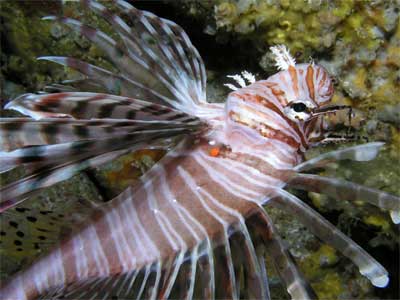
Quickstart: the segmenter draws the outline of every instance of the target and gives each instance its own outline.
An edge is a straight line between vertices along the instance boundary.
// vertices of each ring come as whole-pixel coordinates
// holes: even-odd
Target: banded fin
[[[149,264],[138,270],[131,270],[124,273],[100,277],[93,277],[83,280],[74,282],[66,286],[55,287],[39,297],[39,299],[105,299],[167,299],[170,295],[168,291],[171,284],[181,293],[180,299],[193,299],[193,292],[194,280],[196,272],[196,266],[198,258],[196,247],[187,253],[184,260],[173,260],[172,264],[157,262]],[[177,276],[170,277],[176,268],[179,270]]]
[[[248,219],[249,228],[256,233],[258,237],[262,240],[266,248],[266,250],[272,257],[274,264],[274,266],[292,299],[316,299],[317,297],[310,285],[308,284],[303,275],[298,269],[294,261],[289,252],[284,245],[277,231],[274,227],[272,221],[266,212],[262,209],[260,209]]]
[[[120,10],[127,13],[131,19],[138,27],[129,32],[132,36],[136,36],[136,46],[141,47],[145,53],[151,53],[152,49],[156,55],[153,59],[161,57],[172,66],[179,82],[184,86],[180,87],[175,83],[177,87],[186,92],[195,103],[202,104],[206,104],[206,76],[204,64],[197,50],[193,45],[187,35],[181,27],[172,21],[160,18],[149,12],[137,10],[131,5],[125,1],[117,0],[116,3]],[[152,44],[148,34],[157,42]],[[140,36],[136,34],[140,32],[147,33]],[[179,99],[184,103],[189,99]],[[90,3],[95,3],[91,0]]]
[[[255,248],[248,232],[247,228],[239,228],[230,236],[231,242],[232,253],[234,264],[239,298],[252,299],[268,299],[269,290],[268,285],[268,281],[266,277],[264,261],[260,259],[256,253]]]
[[[115,74],[107,70],[74,58],[57,56],[45,56],[37,58],[40,60],[50,61],[74,69],[87,76],[92,80],[98,82],[110,93],[114,95],[127,96],[132,97],[132,96],[155,103],[173,103],[174,100],[167,96],[162,94],[140,82],[124,77],[124,76]]]
[[[171,148],[176,140],[188,134],[195,134],[203,130],[204,124],[197,118],[164,106],[135,99],[95,93],[61,93],[57,94],[43,95],[26,94],[7,104],[7,108],[14,109],[41,120],[36,121],[24,118],[8,119],[3,119],[0,124],[0,134],[4,142],[3,146],[6,151],[0,152],[1,172],[7,171],[17,166],[24,164],[28,169],[28,176],[14,183],[8,185],[2,189],[1,211],[13,206],[22,201],[21,197],[31,192],[69,178],[85,168],[99,165],[130,151],[146,148]],[[46,116],[57,118],[41,119]]]
[[[136,99],[106,94],[79,92],[46,94],[39,95],[33,94],[28,94],[22,95],[7,104],[4,108],[15,110],[34,119],[51,118],[65,118],[86,119],[122,119],[148,121],[153,121],[158,120],[200,124],[200,120],[195,117],[162,105],[152,103]]]
[[[372,142],[374,143],[369,143],[346,148],[337,150],[322,154],[316,157],[306,161],[296,166],[294,170],[298,172],[302,172],[307,171],[311,169],[323,167],[330,163],[340,160],[345,160],[347,159],[357,161],[369,161],[374,159],[377,155],[384,144],[383,142]]]
[[[378,190],[360,185],[355,183],[339,179],[308,174],[295,174],[288,183],[288,186],[299,189],[325,194],[338,200],[354,201],[359,199],[386,210],[393,211],[391,215],[393,222],[397,223],[396,212],[400,212],[400,197]]]
[[[84,24],[74,19],[50,16],[43,18],[49,20],[56,20],[65,24],[85,36],[103,50],[118,70],[120,75],[116,76],[105,70],[96,69],[96,74],[110,78],[120,78],[119,83],[123,81],[125,86],[134,83],[138,91],[143,93],[154,92],[167,97],[159,99],[162,103],[193,114],[196,112],[196,104],[206,104],[205,97],[205,68],[200,56],[181,27],[170,21],[162,19],[150,13],[138,10],[125,1],[116,1],[116,6],[130,18],[135,28],[130,28],[120,16],[114,14],[100,4],[94,1],[83,1],[84,5],[103,17],[109,22],[118,34],[123,44],[97,29]],[[86,73],[88,64],[76,61],[70,61],[70,64],[82,69],[86,68]],[[90,70],[95,70],[92,65]]]
[[[26,198],[33,195],[37,192],[44,188],[68,179],[82,171],[90,167],[96,167],[107,162],[111,161],[124,154],[134,150],[134,149],[129,148],[124,150],[115,151],[101,155],[82,161],[77,161],[69,162],[63,165],[55,166],[44,166],[41,170],[37,170],[30,175],[9,184],[1,188],[2,199],[0,201],[0,212],[3,212],[19,204],[28,199]]]
[[[132,52],[127,50],[125,45],[119,43],[104,32],[90,26],[83,24],[77,20],[65,17],[47,16],[42,19],[61,22],[84,36],[105,52],[108,58],[116,68],[121,76],[131,79],[133,81],[142,83],[150,89],[167,96],[171,96],[174,94],[169,91],[169,89],[175,90],[174,88],[166,78],[165,74],[160,75],[160,70],[155,70],[136,54],[137,51]],[[117,85],[114,89],[118,89]]]
[[[41,163],[45,165],[52,165],[61,164],[69,161],[80,160],[99,155],[105,153],[135,146],[136,149],[156,147],[168,144],[162,141],[163,138],[170,138],[184,135],[195,131],[189,126],[158,126],[154,126],[154,123],[149,126],[132,126],[132,129],[126,132],[122,131],[108,136],[88,139],[82,139],[64,143],[45,145],[30,145],[8,152],[4,151],[0,152],[0,161],[8,167],[26,164]]]
[[[92,277],[85,280],[75,282],[65,287],[57,287],[53,288],[45,294],[40,295],[38,299],[111,299],[117,297],[117,299],[140,299],[144,291],[145,285],[149,276],[150,271],[146,268],[143,270],[135,270],[121,274],[113,275],[115,276],[96,277]]]
[[[196,125],[185,124],[172,121],[148,121],[126,120],[108,119],[86,120],[60,119],[48,119],[34,120],[27,118],[2,118],[0,121],[0,136],[2,143],[0,150],[7,152],[20,148],[20,152],[27,152],[26,146],[37,146],[61,144],[76,142],[83,140],[95,140],[119,136],[137,131],[147,132],[159,130],[175,129],[184,127],[188,129],[191,128],[195,129]],[[10,156],[8,157],[17,156],[18,151],[13,154],[0,152],[0,158],[5,164],[3,157]]]
[[[269,204],[277,207],[282,210],[290,213],[298,219],[316,236],[323,241],[336,249],[355,263],[359,269],[360,273],[368,278],[374,286],[383,288],[389,283],[388,273],[385,268],[358,245],[335,227],[309,206],[295,196],[284,190],[276,190],[277,196],[272,198],[268,203]]]
[[[15,165],[26,163],[38,163],[40,168],[34,171],[28,176],[7,185],[0,190],[2,197],[0,201],[0,210],[1,212],[22,202],[30,193],[64,180],[69,178],[86,168],[100,165],[118,157],[128,152],[148,147],[157,142],[159,139],[171,137],[173,132],[177,133],[176,138],[190,132],[183,128],[181,129],[169,129],[162,131],[152,131],[136,132],[125,134],[115,137],[93,140],[83,140],[69,143],[43,146],[33,146],[16,150],[12,152],[3,152],[3,160]]]

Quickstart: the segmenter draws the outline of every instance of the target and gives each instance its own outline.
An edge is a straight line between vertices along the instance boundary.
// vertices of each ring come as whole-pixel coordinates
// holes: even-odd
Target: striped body
[[[299,100],[308,102],[315,107],[323,105],[331,99],[333,92],[333,87],[328,74],[322,67],[308,64],[302,64],[295,67],[290,66],[288,70],[277,73],[266,80],[258,81],[251,85],[231,93],[228,98],[226,107],[228,116],[227,123],[228,134],[245,129],[257,144],[261,136],[276,144],[278,149],[287,149],[292,152],[297,151],[304,152],[309,146],[312,139],[317,139],[323,137],[323,121],[319,117],[306,122],[301,122],[291,119],[284,110],[289,104]],[[236,142],[242,144],[240,137]]]
[[[187,142],[180,151],[171,152],[142,178],[142,184],[128,189],[117,198],[93,214],[84,229],[62,243],[57,249],[37,262],[27,271],[10,284],[5,294],[20,299],[31,299],[47,292],[52,288],[66,285],[92,277],[103,277],[140,269],[150,264],[166,261],[171,257],[176,257],[203,244],[214,247],[225,244],[232,232],[236,230],[243,230],[244,220],[253,214],[275,189],[283,187],[291,172],[274,169],[268,161],[268,156],[232,153],[229,149],[222,149],[217,157],[210,156],[210,151],[213,147],[205,139],[194,144]],[[201,253],[194,252],[191,259],[197,260]],[[265,149],[269,153],[273,153],[272,149]],[[241,229],[230,229],[237,227]]]

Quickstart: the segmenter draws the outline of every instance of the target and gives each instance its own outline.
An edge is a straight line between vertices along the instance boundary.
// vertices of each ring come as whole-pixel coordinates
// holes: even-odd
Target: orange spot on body
[[[209,152],[210,156],[215,157],[217,157],[220,153],[220,148],[218,147],[214,147],[210,149]]]

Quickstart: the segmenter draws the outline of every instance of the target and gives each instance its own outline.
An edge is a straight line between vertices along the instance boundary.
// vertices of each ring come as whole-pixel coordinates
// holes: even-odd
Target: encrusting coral
[[[273,71],[272,59],[268,50],[269,45],[286,44],[299,61],[306,61],[313,57],[326,67],[338,80],[339,87],[343,94],[348,95],[353,102],[367,108],[376,107],[380,108],[387,103],[392,105],[398,101],[396,95],[400,94],[399,78],[400,74],[400,45],[399,4],[395,1],[358,1],[282,0],[269,1],[249,0],[218,0],[211,3],[207,1],[178,1],[177,6],[184,6],[184,10],[191,16],[207,21],[204,25],[206,33],[216,35],[217,39],[228,34],[233,39],[240,39],[250,42],[254,48],[258,50],[260,65],[268,73]],[[213,16],[207,18],[207,14]]]

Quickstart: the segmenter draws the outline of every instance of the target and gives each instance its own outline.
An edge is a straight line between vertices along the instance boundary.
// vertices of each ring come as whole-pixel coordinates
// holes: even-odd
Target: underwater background
[[[208,100],[223,102],[230,91],[222,85],[230,81],[226,76],[246,70],[255,74],[258,81],[276,72],[268,47],[277,44],[286,44],[298,62],[307,62],[313,59],[324,66],[335,79],[334,103],[352,105],[355,109],[352,133],[358,139],[354,144],[370,141],[386,141],[386,146],[376,160],[363,163],[338,162],[325,171],[324,175],[347,179],[400,196],[400,46],[399,1],[361,1],[287,0],[181,1],[131,1],[137,8],[151,11],[157,15],[174,21],[183,27],[204,59],[207,70]],[[399,226],[393,225],[387,213],[376,209],[360,200],[357,205],[335,201],[323,195],[304,192],[299,195],[380,262],[390,273],[390,285],[384,289],[374,288],[352,263],[327,245],[321,243],[298,222],[285,213],[268,209],[284,239],[290,246],[291,252],[320,299],[399,299]],[[108,69],[113,69],[103,53],[83,37],[59,23],[40,20],[45,15],[63,15],[87,20],[107,33],[111,31],[108,24],[92,14],[81,9],[78,3],[70,2],[63,6],[61,1],[4,1],[0,1],[1,72],[0,78],[2,107],[9,100],[23,93],[57,89],[53,84],[69,81],[79,89],[80,74],[70,69],[36,60],[36,56],[55,55],[75,57]],[[98,169],[90,170],[43,191],[31,199],[25,210],[1,215],[0,274],[3,280],[42,253],[70,227],[65,216],[79,213],[89,208],[86,200],[103,202],[111,199],[128,185],[136,182],[137,178],[163,156],[164,152],[144,150],[123,157]],[[287,295],[276,274],[270,274],[272,299],[288,299]],[[1,185],[5,185],[24,173],[19,169],[1,177]],[[331,145],[310,150],[306,156],[311,157],[343,145]],[[340,130],[346,120],[346,116],[339,115],[333,120]],[[15,112],[2,111],[2,116],[17,116]],[[94,85],[91,91],[101,91]]]

